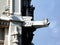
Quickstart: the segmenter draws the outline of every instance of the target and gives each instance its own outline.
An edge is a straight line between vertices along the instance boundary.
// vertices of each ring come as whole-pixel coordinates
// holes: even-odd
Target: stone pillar
[[[13,12],[13,0],[9,0],[10,11],[9,12],[11,15]]]
[[[7,45],[8,43],[8,28],[5,28],[5,36],[4,45]]]
[[[11,39],[11,28],[12,22],[10,22],[10,24],[8,32],[8,45],[11,45],[11,41],[10,43]]]

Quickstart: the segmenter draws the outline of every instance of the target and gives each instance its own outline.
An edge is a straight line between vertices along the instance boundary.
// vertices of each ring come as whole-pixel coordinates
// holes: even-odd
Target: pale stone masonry
[[[44,19],[43,21],[33,21],[33,14],[34,8],[31,4],[30,6],[31,0],[0,0],[0,45],[32,45],[32,41],[31,43],[33,37],[33,33],[37,27],[38,28],[47,27],[49,24],[48,19]]]

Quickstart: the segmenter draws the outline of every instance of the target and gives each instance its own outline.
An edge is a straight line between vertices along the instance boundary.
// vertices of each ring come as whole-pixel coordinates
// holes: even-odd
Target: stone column
[[[9,12],[11,15],[13,12],[13,0],[9,0],[10,11]]]
[[[8,28],[5,28],[5,36],[4,45],[7,45],[8,43]]]
[[[10,43],[11,39],[11,30],[12,22],[10,22],[10,24],[8,32],[8,45],[11,45],[11,41]]]

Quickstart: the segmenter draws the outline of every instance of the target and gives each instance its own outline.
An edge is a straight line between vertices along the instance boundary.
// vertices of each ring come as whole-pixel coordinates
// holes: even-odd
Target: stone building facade
[[[34,33],[33,35],[33,33],[37,27],[38,28],[47,27],[49,24],[48,20],[46,19],[42,21],[32,21],[34,20],[33,16],[34,17],[33,15],[35,7],[34,9],[33,5],[31,5],[31,0],[0,0],[0,45],[32,45],[32,41]]]

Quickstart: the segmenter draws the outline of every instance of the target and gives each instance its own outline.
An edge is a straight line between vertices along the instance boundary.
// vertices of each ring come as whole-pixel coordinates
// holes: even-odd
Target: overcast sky
[[[48,18],[50,22],[50,23],[49,27],[44,28],[40,28],[35,31],[34,34],[35,34],[33,39],[33,43],[36,45],[60,45],[60,0],[32,0],[32,4],[33,4],[35,8],[34,17],[35,20],[43,20],[44,18]]]

